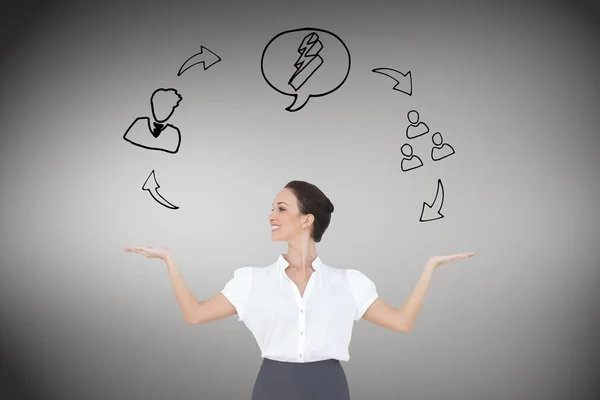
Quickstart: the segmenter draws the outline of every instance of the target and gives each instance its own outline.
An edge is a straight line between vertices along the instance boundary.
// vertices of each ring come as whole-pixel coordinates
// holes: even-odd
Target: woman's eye
[[[279,210],[281,211],[285,211],[285,209],[280,207]]]

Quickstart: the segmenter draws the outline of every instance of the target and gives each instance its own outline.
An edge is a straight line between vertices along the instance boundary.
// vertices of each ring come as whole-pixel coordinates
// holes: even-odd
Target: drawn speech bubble
[[[293,112],[302,109],[311,97],[317,97],[324,96],[333,92],[342,86],[349,74],[351,61],[349,50],[342,40],[332,32],[315,28],[302,28],[282,32],[271,39],[266,46],[261,57],[261,70],[263,77],[272,88],[285,95],[294,96],[294,102],[285,110]]]

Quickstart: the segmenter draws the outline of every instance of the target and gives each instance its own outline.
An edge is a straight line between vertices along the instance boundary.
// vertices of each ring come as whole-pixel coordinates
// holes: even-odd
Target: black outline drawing
[[[152,171],[142,186],[142,190],[149,192],[156,202],[167,208],[172,209],[179,209],[179,207],[172,204],[165,199],[158,193],[158,189],[160,186],[157,181],[155,176],[155,172],[153,169]]]
[[[421,136],[426,134],[430,131],[428,125],[423,122],[419,122],[420,118],[419,114],[416,110],[412,110],[407,113],[407,117],[410,123],[406,130],[406,137],[409,139],[413,139]],[[409,133],[412,127],[414,129],[422,125],[427,129],[424,132],[415,134],[412,137]],[[416,119],[417,120],[413,121],[414,118],[411,118],[411,113],[415,113],[416,115]]]
[[[423,162],[419,156],[413,154],[413,149],[411,145],[406,142],[401,148],[401,152],[404,156],[401,162],[401,167],[402,171],[406,172],[423,166]],[[412,162],[414,163],[413,159],[415,159],[420,163],[409,167],[405,167],[405,162]],[[408,150],[405,149],[408,148]]]
[[[179,129],[173,125],[165,123],[172,115],[182,99],[181,95],[175,89],[171,88],[167,89],[163,88],[159,88],[154,91],[150,99],[153,119],[152,125],[149,117],[137,117],[134,121],[128,128],[123,137],[124,140],[136,146],[147,149],[154,150],[158,150],[173,154],[177,153],[180,147],[181,141],[181,134]],[[159,119],[156,114],[156,106],[154,102],[155,95],[160,92],[173,92],[178,100],[174,104],[169,114],[164,119]],[[176,132],[177,142],[176,146],[173,150],[172,146],[168,148],[150,145],[153,140],[157,140],[167,128],[170,131],[174,130]],[[137,129],[132,131],[135,126]],[[140,136],[131,138],[135,135]]]
[[[294,100],[291,105],[284,109],[287,111],[292,112],[301,110],[308,102],[311,97],[321,97],[329,94],[340,88],[348,78],[351,66],[351,56],[348,48],[339,36],[329,31],[316,28],[306,27],[302,28],[284,31],[271,38],[263,50],[261,57],[261,72],[264,79],[275,91],[287,96],[293,96]],[[308,94],[305,98],[303,93],[293,93],[285,92],[274,86],[267,78],[264,68],[264,58],[267,50],[272,42],[283,35],[299,31],[322,32],[333,36],[342,44],[348,55],[348,64],[345,76],[344,77],[339,84],[330,90],[319,94]],[[297,62],[302,60],[302,55]],[[306,39],[310,34],[305,36]]]
[[[410,70],[406,74],[391,68],[377,68],[372,70],[372,72],[378,73],[393,79],[396,83],[392,89],[406,94],[410,96],[412,95],[412,75]]]
[[[444,188],[441,179],[438,179],[437,184],[437,188],[435,197],[431,205],[424,202],[423,205],[421,215],[419,221],[422,222],[426,222],[440,219],[445,217],[441,213],[442,208],[444,200]],[[424,217],[426,210],[428,215]]]
[[[304,84],[316,71],[323,63],[323,59],[318,54],[324,47],[316,33],[312,32],[304,37],[298,49],[300,55],[294,65],[297,70],[292,76],[288,82],[297,92]]]
[[[183,63],[178,72],[177,75],[178,76],[182,75],[186,70],[198,64],[203,64],[205,71],[213,65],[221,61],[221,58],[216,54],[205,47],[201,46],[200,52],[195,54],[189,58]]]
[[[437,161],[441,160],[456,153],[454,149],[449,143],[444,143],[443,138],[440,132],[437,132],[432,135],[432,141],[434,145],[431,150],[431,156],[432,160]],[[446,154],[439,155],[440,152],[449,148],[450,152]],[[438,150],[438,158],[434,157],[434,150]],[[440,137],[439,143],[436,143],[436,137]]]

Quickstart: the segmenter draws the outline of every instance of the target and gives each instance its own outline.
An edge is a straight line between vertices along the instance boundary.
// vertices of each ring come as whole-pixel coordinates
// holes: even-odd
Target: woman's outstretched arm
[[[367,321],[377,325],[394,331],[403,332],[411,332],[423,304],[424,298],[433,274],[434,268],[427,264],[419,280],[405,304],[399,309],[392,306],[379,298],[375,300],[365,313],[362,318]]]
[[[165,260],[168,268],[169,274],[176,297],[182,311],[184,319],[188,324],[203,324],[219,320],[236,314],[236,309],[222,293],[220,293],[204,301],[198,301],[186,284],[179,269],[174,262],[170,255]]]
[[[185,322],[189,324],[201,324],[211,322],[231,316],[236,314],[236,309],[222,293],[220,293],[204,301],[199,301],[193,294],[185,282],[180,270],[175,263],[169,250],[163,248],[141,247],[125,247],[126,252],[133,252],[144,255],[149,258],[157,258],[161,259],[166,263],[169,275],[175,295],[184,318]]]
[[[425,296],[435,269],[440,265],[465,258],[472,257],[475,253],[461,253],[456,255],[446,256],[439,256],[431,257],[426,264],[420,278],[408,299],[402,307],[398,309],[393,307],[379,298],[369,307],[363,316],[363,319],[382,327],[396,331],[405,332],[410,332],[414,326],[423,304]]]

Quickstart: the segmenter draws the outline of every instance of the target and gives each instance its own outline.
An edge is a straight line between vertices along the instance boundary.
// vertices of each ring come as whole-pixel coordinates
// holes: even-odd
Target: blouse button
[[[302,314],[304,310],[302,309],[300,311]]]

